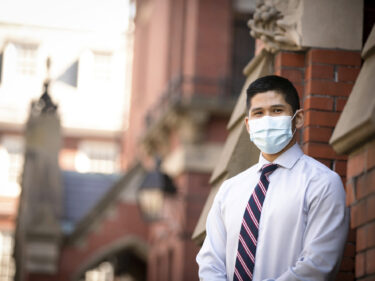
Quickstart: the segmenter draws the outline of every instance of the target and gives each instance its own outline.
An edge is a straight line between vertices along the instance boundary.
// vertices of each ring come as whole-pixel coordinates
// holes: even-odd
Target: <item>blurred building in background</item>
[[[12,151],[18,151],[18,177],[23,166],[21,210],[18,220],[15,254],[17,266],[16,280],[39,281],[73,280],[104,281],[120,280],[177,281],[198,280],[198,267],[194,259],[205,236],[205,220],[213,199],[222,181],[248,167],[258,159],[260,153],[250,143],[242,120],[245,115],[245,88],[257,77],[274,73],[289,78],[296,86],[306,113],[306,123],[298,139],[304,151],[336,171],[342,177],[349,195],[353,183],[367,179],[373,168],[372,164],[353,172],[356,159],[370,159],[372,143],[367,144],[360,157],[354,157],[347,176],[347,156],[337,155],[328,143],[337,121],[340,117],[338,137],[351,135],[345,131],[347,121],[341,121],[341,114],[361,68],[360,51],[365,41],[370,38],[363,56],[371,62],[372,47],[370,31],[375,20],[374,5],[369,1],[317,1],[295,0],[284,1],[214,0],[136,0],[129,6],[135,8],[133,39],[105,24],[120,13],[120,18],[128,19],[127,11],[109,12],[110,1],[94,12],[91,2],[85,2],[87,12],[71,18],[64,17],[64,27],[7,23],[0,31],[4,35],[1,62],[0,115],[6,116],[0,121],[3,163],[9,167]],[[362,235],[357,239],[361,244],[356,248],[356,234],[354,230],[350,233],[338,281],[373,277],[374,269],[371,262],[374,251],[371,237],[374,216],[360,217],[372,201],[374,193],[367,189],[358,198],[349,196],[357,222],[351,223]],[[7,189],[2,218],[4,260],[10,263],[18,189]],[[47,74],[44,59],[51,56],[50,83],[47,93],[58,110],[43,112],[43,82]],[[360,142],[345,146],[340,152],[349,152],[374,137],[371,132]],[[96,33],[87,29],[87,17],[106,19],[96,26]],[[62,13],[70,14],[78,4],[74,2],[60,6]],[[10,79],[19,72],[34,73],[34,78]],[[17,57],[25,57],[27,71],[19,70]],[[372,114],[349,128],[371,123]],[[5,264],[3,272],[11,277],[14,267]],[[37,106],[35,114],[29,114],[31,98]],[[22,129],[28,117],[27,138],[22,137]],[[43,148],[43,142],[57,145]],[[35,167],[49,167],[49,173]],[[19,102],[23,93],[29,100]],[[54,164],[53,155],[58,155],[58,164]],[[71,28],[77,20],[81,28]],[[26,165],[22,165],[22,155],[26,155]],[[31,64],[37,70],[29,71]],[[131,100],[128,92],[131,83]],[[36,61],[29,59],[35,54]],[[15,114],[18,105],[20,114]]]
[[[68,281],[96,275],[90,269],[111,269],[114,280],[198,280],[195,256],[199,248],[191,239],[194,227],[209,191],[209,177],[217,161],[227,134],[226,125],[244,80],[242,69],[254,54],[254,40],[249,36],[247,22],[255,6],[242,1],[196,1],[186,0],[176,1],[157,0],[153,1],[137,1],[135,18],[132,93],[130,105],[129,125],[126,129],[123,150],[123,161],[125,173],[78,224],[74,230],[66,239],[61,255],[59,274]],[[39,274],[33,278],[42,278]]]
[[[14,243],[15,219],[21,183],[21,176],[24,163],[25,143],[24,136],[25,124],[31,111],[31,102],[39,99],[43,92],[43,83],[48,75],[50,79],[49,93],[53,101],[58,107],[58,117],[61,122],[61,135],[58,160],[63,173],[60,179],[63,187],[61,198],[67,212],[61,214],[61,226],[64,233],[71,233],[77,223],[117,179],[121,166],[120,156],[123,132],[127,125],[127,116],[131,74],[127,66],[130,65],[132,42],[128,27],[128,3],[124,1],[110,1],[104,4],[94,3],[90,1],[51,3],[47,1],[5,1],[0,4],[0,280],[11,280],[15,270],[12,258],[12,250]],[[48,71],[46,64],[47,56],[52,61]],[[48,171],[39,171],[47,177]]]
[[[141,190],[146,194],[142,203],[153,202],[157,205],[148,207],[149,228],[149,249],[147,261],[147,280],[198,280],[196,258],[199,247],[190,239],[207,195],[210,189],[209,179],[213,170],[219,159],[227,133],[226,127],[236,99],[244,82],[243,69],[254,54],[254,40],[249,34],[247,23],[255,7],[254,1],[235,1],[225,0],[207,1],[185,0],[161,0],[145,1],[139,0],[137,4],[137,15],[135,21],[133,81],[129,125],[125,141],[126,167],[130,166],[138,159],[161,159],[161,171],[171,177],[175,192],[169,192],[155,182],[154,189],[162,189],[162,195],[147,189],[151,186],[141,185]]]

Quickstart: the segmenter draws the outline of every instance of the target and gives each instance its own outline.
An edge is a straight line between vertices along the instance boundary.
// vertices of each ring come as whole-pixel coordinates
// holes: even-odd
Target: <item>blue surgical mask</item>
[[[250,140],[263,152],[269,154],[274,154],[279,152],[288,145],[294,134],[295,130],[292,133],[292,121],[295,115],[293,116],[279,116],[275,117],[271,116],[265,116],[261,118],[255,119],[249,119],[250,135]]]

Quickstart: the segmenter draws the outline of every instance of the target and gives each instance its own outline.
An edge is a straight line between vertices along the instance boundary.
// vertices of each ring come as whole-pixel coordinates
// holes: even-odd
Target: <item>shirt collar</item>
[[[282,167],[289,169],[291,169],[298,160],[303,154],[303,153],[300,147],[296,142],[295,144],[277,158],[272,163],[277,164]],[[257,170],[259,171],[263,166],[264,165],[270,163],[270,162],[263,157],[262,153],[260,153],[258,165]]]

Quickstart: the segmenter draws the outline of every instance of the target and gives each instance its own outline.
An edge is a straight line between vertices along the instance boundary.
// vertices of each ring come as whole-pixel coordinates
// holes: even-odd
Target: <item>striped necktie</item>
[[[269,163],[262,167],[261,175],[259,181],[254,190],[249,200],[244,213],[239,239],[236,261],[233,281],[251,281],[253,277],[253,273],[255,261],[256,248],[257,244],[259,223],[263,204],[269,184],[268,174],[269,175],[279,166],[275,164]]]

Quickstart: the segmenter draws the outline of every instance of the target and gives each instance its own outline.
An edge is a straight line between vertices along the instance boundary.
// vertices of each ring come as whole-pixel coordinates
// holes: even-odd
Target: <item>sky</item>
[[[109,30],[122,32],[127,28],[128,0],[0,0],[0,22],[54,27],[60,28],[75,29],[91,31],[102,31]]]

